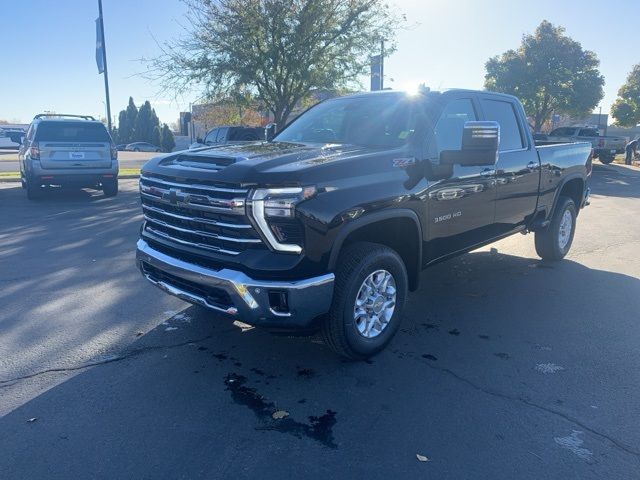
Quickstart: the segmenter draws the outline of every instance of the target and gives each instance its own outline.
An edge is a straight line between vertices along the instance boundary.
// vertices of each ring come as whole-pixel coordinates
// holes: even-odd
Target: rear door
[[[428,255],[431,260],[462,250],[492,238],[495,204],[495,165],[477,166],[453,165],[453,176],[431,184],[428,191],[429,233]],[[463,96],[452,99],[447,103],[434,128],[437,151],[430,151],[428,156],[438,162],[441,151],[461,149],[463,132],[465,122],[479,120],[478,105],[473,96]]]
[[[38,126],[34,140],[40,149],[40,160],[43,168],[51,169],[109,168],[111,164],[111,139],[105,127],[101,123],[85,121],[43,121]]]
[[[534,145],[530,142],[523,123],[524,112],[516,101],[505,97],[490,96],[482,95],[480,102],[485,120],[498,122],[500,126],[500,143],[496,174],[497,191],[496,202],[496,227],[500,235],[512,231],[531,219],[536,210],[539,190],[540,168],[538,155]]]

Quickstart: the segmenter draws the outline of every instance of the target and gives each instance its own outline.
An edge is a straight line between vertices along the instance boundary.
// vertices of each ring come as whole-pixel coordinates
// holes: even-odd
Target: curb
[[[20,183],[20,180],[21,181],[19,177],[14,177],[16,178],[0,178],[0,183]],[[118,179],[138,179],[139,175],[120,175],[119,174]]]

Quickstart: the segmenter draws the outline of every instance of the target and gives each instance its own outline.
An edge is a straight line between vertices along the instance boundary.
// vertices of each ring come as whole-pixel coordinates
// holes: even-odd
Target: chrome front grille
[[[147,174],[140,177],[140,188],[145,226],[142,235],[158,240],[164,240],[177,248],[184,247],[229,255],[237,255],[248,249],[266,249],[265,245],[247,217],[245,207],[248,190],[240,188],[230,188],[211,184],[195,183],[168,177]]]

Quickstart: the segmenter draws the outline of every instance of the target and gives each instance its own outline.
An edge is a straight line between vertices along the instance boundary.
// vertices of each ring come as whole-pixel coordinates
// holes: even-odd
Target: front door
[[[427,260],[431,261],[482,242],[492,237],[495,203],[495,165],[479,166],[469,166],[453,165],[453,176],[429,184],[428,193],[428,220],[427,233],[429,240],[427,247]],[[461,150],[464,122],[479,120],[477,104],[472,98],[454,98],[446,105],[435,126],[435,141],[438,149],[430,149],[433,163],[439,161],[440,152],[447,150]]]
[[[517,120],[525,114],[518,115],[519,105],[507,99],[503,100],[492,98],[481,98],[480,102],[485,120],[496,121],[500,126],[500,142],[498,159],[496,171],[496,215],[495,222],[498,235],[506,234],[520,228],[532,219],[536,209],[539,189],[540,169],[539,158],[534,145],[530,145],[523,125]]]

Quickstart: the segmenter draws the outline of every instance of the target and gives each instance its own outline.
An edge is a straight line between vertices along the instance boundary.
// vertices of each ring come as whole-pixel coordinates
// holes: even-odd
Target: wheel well
[[[576,213],[579,212],[584,190],[584,181],[580,178],[575,178],[566,182],[563,186],[558,196],[567,196],[571,198],[574,202],[576,207]]]
[[[341,249],[355,242],[364,241],[381,244],[393,249],[400,255],[406,267],[409,281],[409,288],[412,292],[417,289],[419,282],[421,259],[421,236],[415,221],[407,217],[401,217],[382,220],[362,226],[349,234],[342,244]]]

